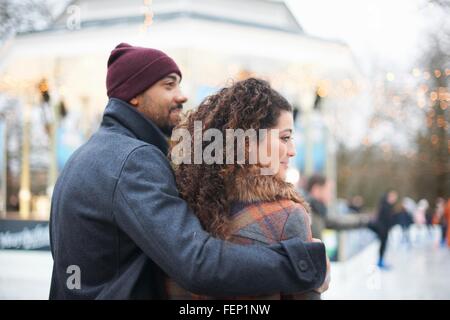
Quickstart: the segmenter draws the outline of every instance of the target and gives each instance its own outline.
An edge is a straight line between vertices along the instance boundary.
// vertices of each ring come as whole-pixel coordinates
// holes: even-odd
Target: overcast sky
[[[287,0],[286,2],[295,14],[299,22],[307,33],[325,38],[342,40],[350,46],[360,63],[366,68],[374,60],[381,62],[387,67],[409,69],[414,65],[418,55],[418,50],[421,45],[421,37],[425,24],[423,13],[419,8],[423,8],[425,0],[313,0]]]
[[[405,75],[411,72],[414,67],[420,67],[419,60],[427,44],[426,32],[439,32],[443,22],[446,18],[439,9],[429,4],[429,0],[313,0],[285,0],[306,33],[324,38],[341,40],[349,45],[370,82],[374,74],[382,75],[386,72],[401,73]],[[371,109],[368,103],[365,109],[352,113],[352,120],[347,121],[352,131],[350,145],[356,145],[368,130],[367,121]],[[388,141],[398,146],[408,146],[404,135],[398,133],[401,128],[387,127],[383,124],[374,129],[370,129],[370,136],[372,141]]]

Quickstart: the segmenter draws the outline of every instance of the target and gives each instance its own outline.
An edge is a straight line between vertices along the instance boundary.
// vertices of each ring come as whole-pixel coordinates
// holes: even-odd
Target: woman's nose
[[[293,142],[290,142],[288,147],[288,151],[287,155],[290,157],[294,157],[296,155],[295,144],[294,146]]]

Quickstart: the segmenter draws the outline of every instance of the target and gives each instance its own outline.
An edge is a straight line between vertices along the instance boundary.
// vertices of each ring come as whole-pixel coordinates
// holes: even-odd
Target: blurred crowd
[[[339,231],[362,228],[367,228],[373,231],[380,242],[379,253],[377,264],[380,269],[388,270],[392,267],[385,261],[385,253],[387,248],[390,230],[397,225],[401,227],[402,233],[401,242],[410,247],[414,242],[419,242],[422,238],[432,234],[432,230],[436,227],[440,229],[440,246],[450,248],[450,231],[448,227],[450,220],[450,198],[446,199],[439,197],[431,205],[427,199],[421,199],[417,202],[410,197],[406,196],[400,199],[398,191],[391,189],[381,196],[378,205],[374,210],[365,207],[364,198],[360,195],[355,195],[346,201],[346,214],[335,212],[330,212],[329,207],[332,201],[332,184],[323,175],[312,175],[300,188],[310,206],[312,217],[312,231],[315,238],[322,239],[324,229],[330,229]],[[410,229],[414,225],[419,232],[412,240]]]

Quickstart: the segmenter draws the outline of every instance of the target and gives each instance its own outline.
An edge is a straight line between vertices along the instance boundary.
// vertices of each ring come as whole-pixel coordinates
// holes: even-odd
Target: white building
[[[265,0],[156,0],[152,1],[130,0],[79,0],[72,2],[50,28],[41,31],[19,34],[2,49],[0,61],[0,91],[32,104],[37,104],[39,95],[37,85],[44,78],[48,80],[52,104],[64,99],[69,111],[77,115],[76,129],[87,138],[96,127],[107,101],[105,84],[107,59],[112,49],[121,42],[160,49],[171,55],[179,65],[183,74],[182,88],[190,99],[186,107],[195,107],[204,97],[233,79],[241,79],[249,75],[265,78],[295,106],[301,108],[307,129],[315,116],[310,112],[317,94],[323,98],[322,110],[329,132],[344,135],[347,128],[344,120],[357,102],[359,85],[362,79],[348,46],[339,42],[321,39],[307,35],[284,2],[277,2]],[[310,129],[305,135],[308,173],[312,171],[311,144],[316,134]],[[327,163],[327,171],[333,176],[334,160]],[[329,148],[329,159],[334,159],[333,150]]]
[[[345,89],[351,89],[359,73],[349,48],[344,44],[307,36],[288,8],[284,3],[263,0],[155,0],[147,6],[141,0],[74,0],[61,17],[48,30],[20,34],[9,45],[0,65],[0,75],[10,83],[38,83],[41,78],[49,79],[51,93],[66,97],[69,108],[85,108],[84,112],[102,111],[106,102],[105,80],[107,59],[111,50],[120,42],[127,42],[134,45],[158,48],[164,50],[176,60],[183,72],[183,87],[191,98],[189,106],[196,105],[206,88],[223,86],[229,78],[237,79],[242,72],[250,72],[271,80],[273,86],[281,91],[293,102],[305,107],[312,104],[316,87],[321,86],[321,94],[333,96],[334,91],[340,92],[337,81],[344,81]]]

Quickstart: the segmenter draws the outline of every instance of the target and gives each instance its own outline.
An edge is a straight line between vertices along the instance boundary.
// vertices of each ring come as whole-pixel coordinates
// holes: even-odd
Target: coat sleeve
[[[154,146],[146,145],[134,149],[127,158],[119,175],[113,198],[114,216],[118,225],[140,248],[146,255],[156,263],[172,278],[187,290],[199,294],[218,296],[227,296],[265,294],[282,291],[287,293],[307,290],[319,287],[323,283],[326,273],[325,247],[320,243],[306,243],[297,238],[291,239],[270,247],[258,246],[241,246],[216,239],[203,230],[198,219],[179,196],[172,171],[165,155]]]
[[[328,215],[325,219],[325,223],[327,228],[337,230],[347,230],[367,227],[370,221],[370,216],[366,214],[350,214],[344,215]]]
[[[283,227],[282,239],[289,239],[295,237],[299,237],[304,241],[312,241],[311,219],[309,214],[304,207],[300,204],[292,203],[292,205],[285,209],[289,212],[284,228]],[[283,300],[321,300],[321,294],[311,290],[307,292],[301,292],[289,294],[283,294],[282,297]]]

